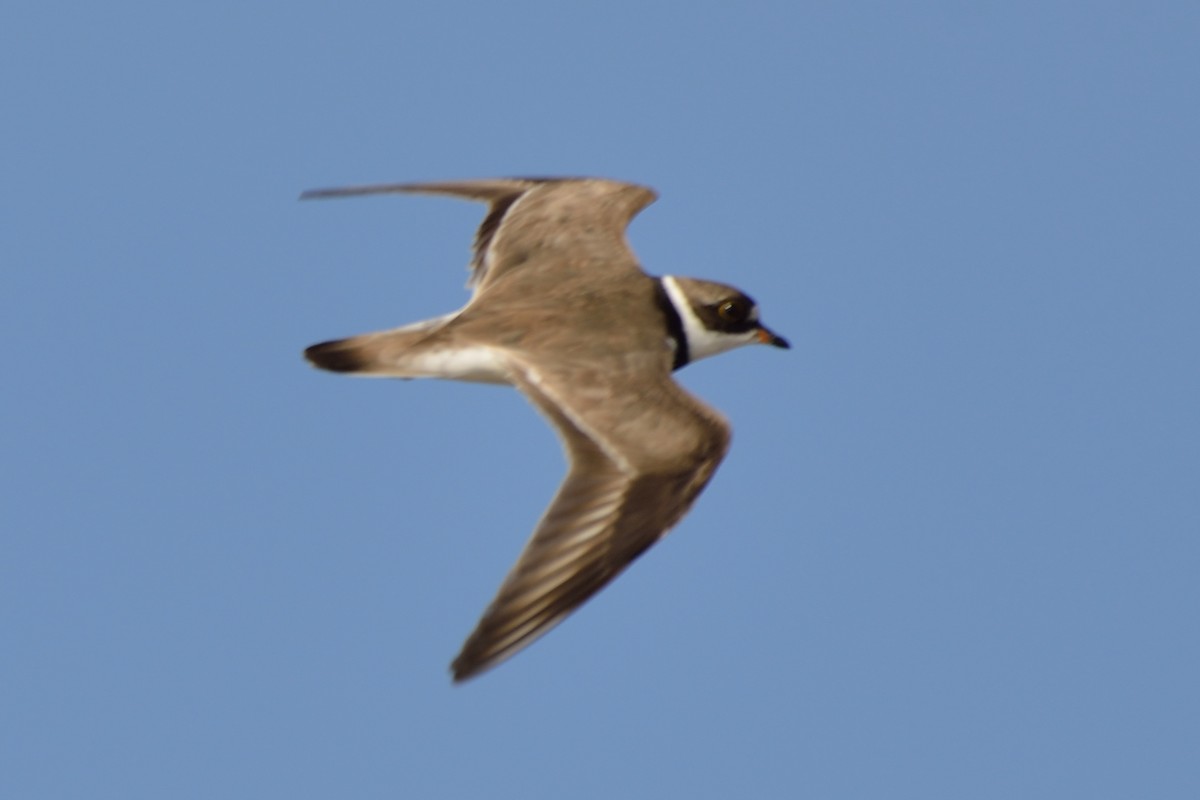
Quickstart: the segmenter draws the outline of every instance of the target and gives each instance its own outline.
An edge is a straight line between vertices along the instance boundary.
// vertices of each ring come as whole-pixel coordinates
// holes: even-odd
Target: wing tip
[[[368,184],[320,188],[305,190],[298,196],[301,201],[394,193],[421,193],[457,196],[478,201],[491,202],[510,196],[521,194],[539,185],[579,183],[605,184],[635,191],[640,195],[638,209],[643,208],[656,200],[659,196],[657,191],[645,185],[606,178],[585,176],[522,176],[505,178],[451,180],[445,181]]]
[[[340,187],[330,187],[305,190],[298,196],[301,201],[381,194],[420,191],[407,184],[377,184],[373,185],[356,185]]]
[[[450,666],[451,680],[454,685],[461,685],[469,681],[484,671],[483,667],[479,665],[470,665],[463,663],[461,657],[454,660]]]
[[[450,665],[451,678],[454,685],[461,685],[491,670],[506,660],[522,647],[512,651],[486,654],[472,653],[469,642]]]

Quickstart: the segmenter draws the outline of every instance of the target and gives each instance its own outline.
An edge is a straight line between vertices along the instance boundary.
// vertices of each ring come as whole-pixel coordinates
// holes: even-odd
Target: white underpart
[[[759,342],[758,331],[752,330],[742,333],[730,333],[712,330],[706,327],[695,312],[687,296],[672,276],[663,276],[662,282],[668,296],[680,317],[688,347],[690,360],[695,361],[742,346]]]
[[[416,375],[449,380],[501,384],[511,384],[507,365],[497,348],[481,345],[469,347],[437,349],[425,351],[406,360],[403,369]]]
[[[392,369],[379,370],[363,373],[365,377],[418,378],[431,378],[496,384],[511,385],[507,363],[501,358],[498,349],[483,345],[454,348],[431,349],[419,345],[402,352],[392,365]],[[422,330],[430,330],[443,326],[462,313],[462,309],[437,317],[412,323],[372,335],[384,337],[394,334],[409,333]]]

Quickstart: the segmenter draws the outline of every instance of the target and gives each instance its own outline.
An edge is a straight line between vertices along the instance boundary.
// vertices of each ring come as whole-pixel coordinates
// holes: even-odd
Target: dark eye
[[[739,323],[743,322],[747,319],[750,309],[749,304],[740,298],[733,298],[719,303],[717,310],[718,316],[723,320],[730,323]]]

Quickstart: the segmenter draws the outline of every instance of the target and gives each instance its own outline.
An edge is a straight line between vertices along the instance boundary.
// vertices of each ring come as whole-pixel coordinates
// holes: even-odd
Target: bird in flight
[[[320,343],[305,349],[305,357],[318,368],[349,374],[398,378],[435,378],[511,385],[521,392],[556,430],[570,463],[567,475],[507,577],[452,664],[453,679],[459,683],[493,667],[532,643],[597,593],[681,520],[713,475],[728,448],[731,428],[722,415],[685,391],[673,380],[672,372],[696,360],[748,344],[790,345],[762,324],[755,301],[726,284],[675,276],[652,277],[642,270],[624,235],[630,220],[657,197],[653,190],[633,184],[594,178],[520,178],[378,185],[308,191],[302,199],[393,193],[423,193],[454,196],[489,204],[475,238],[468,285],[474,292],[463,308],[450,314],[388,330]]]

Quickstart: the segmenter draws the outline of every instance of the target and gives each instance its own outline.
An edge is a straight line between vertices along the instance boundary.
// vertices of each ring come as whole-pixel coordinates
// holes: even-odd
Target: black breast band
[[[661,278],[656,278],[656,299],[665,317],[667,333],[674,344],[674,360],[672,369],[677,370],[689,363],[690,357],[687,339],[679,312],[667,293]]]

